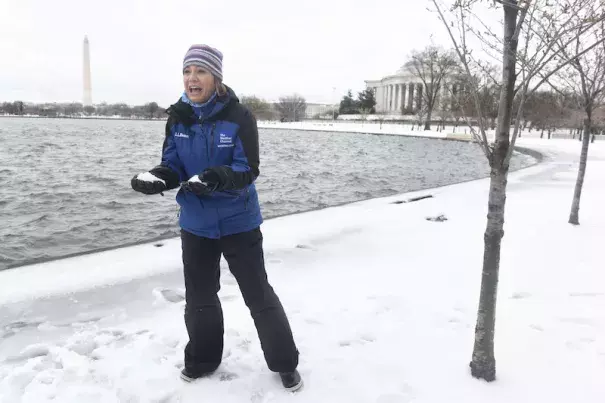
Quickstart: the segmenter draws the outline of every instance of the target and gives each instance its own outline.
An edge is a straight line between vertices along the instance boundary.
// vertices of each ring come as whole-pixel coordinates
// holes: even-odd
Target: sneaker
[[[298,390],[303,386],[303,382],[299,372],[296,370],[292,372],[283,372],[279,374],[283,385],[286,390],[290,392],[294,392]]]
[[[185,381],[186,382],[192,382],[200,378],[207,376],[211,374],[210,372],[200,373],[195,373],[191,372],[185,368],[181,371],[180,375],[181,379]]]

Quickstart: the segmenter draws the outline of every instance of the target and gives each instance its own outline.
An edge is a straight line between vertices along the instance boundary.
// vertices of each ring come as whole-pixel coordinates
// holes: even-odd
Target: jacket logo
[[[174,137],[176,137],[189,138],[189,135],[184,133],[183,133],[178,132],[174,134]]]
[[[234,146],[233,142],[233,138],[223,133],[220,133],[219,138],[219,143],[218,148],[232,147]]]

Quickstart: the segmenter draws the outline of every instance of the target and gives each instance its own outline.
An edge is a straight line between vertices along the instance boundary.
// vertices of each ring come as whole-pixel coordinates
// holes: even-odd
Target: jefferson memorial
[[[366,88],[373,90],[376,102],[375,108],[377,113],[394,115],[415,114],[422,108],[424,100],[423,97],[424,85],[419,77],[410,71],[409,64],[404,64],[395,74],[386,76],[379,80],[365,80]],[[451,98],[451,94],[456,94],[458,89],[458,85],[449,83],[447,79],[441,83],[441,87],[434,106],[434,111],[441,111],[447,109],[446,101]]]

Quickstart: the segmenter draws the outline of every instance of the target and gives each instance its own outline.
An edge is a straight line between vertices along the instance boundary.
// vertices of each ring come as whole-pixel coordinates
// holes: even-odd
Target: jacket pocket
[[[211,225],[212,211],[208,209],[200,198],[192,194],[185,194],[185,192],[180,192],[177,196],[177,201],[180,206],[180,214],[179,219],[181,224],[187,227],[201,229]]]

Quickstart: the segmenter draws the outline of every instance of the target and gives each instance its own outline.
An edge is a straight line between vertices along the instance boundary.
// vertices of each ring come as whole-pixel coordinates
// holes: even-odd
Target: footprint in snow
[[[569,349],[576,350],[580,350],[585,347],[586,347],[586,345],[594,343],[594,338],[588,337],[583,337],[585,338],[581,338],[573,340],[566,341],[566,345]]]
[[[237,348],[246,352],[248,352],[250,348],[251,341],[247,339],[241,339],[236,345]]]
[[[239,337],[240,335],[239,331],[235,329],[231,328],[229,328],[225,330],[225,335],[229,337]]]
[[[234,286],[237,285],[237,281],[233,275],[227,275],[222,277],[222,282],[225,282],[223,283],[230,286]]]
[[[228,349],[224,351],[223,356],[223,360],[225,360],[229,358],[230,356],[231,358],[232,353],[231,349]]]
[[[238,375],[235,373],[227,371],[222,371],[218,372],[219,381],[230,381],[238,378]]]
[[[38,327],[44,323],[40,321],[16,321],[3,326],[0,330],[0,340],[9,338],[9,337],[13,336],[21,331],[29,328]]]
[[[236,294],[230,294],[221,297],[221,300],[226,302],[230,302],[238,299],[240,296]]]
[[[10,356],[4,361],[7,363],[14,363],[23,362],[34,358],[47,356],[50,354],[50,350],[49,346],[42,344],[34,344],[24,348],[20,353],[14,356]]]
[[[78,315],[77,319],[73,322],[72,327],[77,327],[82,325],[86,325],[98,322],[104,319],[104,316],[102,316],[98,314],[92,313],[88,313],[90,314],[84,314]]]
[[[573,292],[568,294],[571,297],[597,297],[605,295],[605,294],[596,292]]]
[[[592,320],[588,318],[569,317],[567,318],[560,318],[559,321],[565,323],[588,326],[594,326],[594,324]]]
[[[91,357],[93,352],[98,346],[97,342],[94,340],[79,340],[66,346],[66,348],[80,355],[84,356]]]
[[[371,343],[375,341],[375,337],[371,335],[367,334],[363,334],[365,335],[361,335],[359,339],[353,340],[344,340],[339,342],[339,346],[342,347],[348,347],[355,344],[363,345],[367,343]]]
[[[377,398],[376,403],[405,403],[413,401],[413,398],[410,397],[402,394],[385,394],[387,395],[382,395]]]
[[[178,303],[184,300],[185,298],[184,292],[181,290],[173,289],[159,288],[153,289],[153,293],[157,299],[172,303]]]
[[[524,299],[528,298],[532,296],[532,294],[527,292],[516,292],[511,295],[510,299]]]

